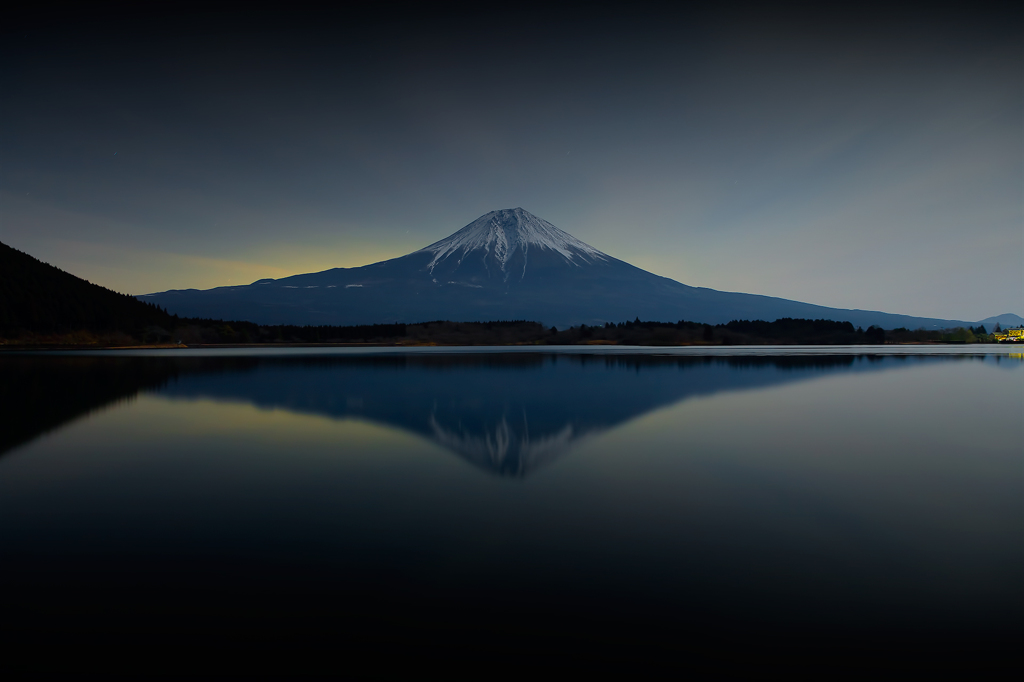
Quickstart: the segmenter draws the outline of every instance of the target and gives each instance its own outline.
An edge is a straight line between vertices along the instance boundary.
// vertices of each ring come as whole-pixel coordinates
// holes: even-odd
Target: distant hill
[[[208,290],[175,290],[141,296],[183,316],[247,320],[265,325],[358,325],[436,320],[481,321],[502,319],[533,320],[562,329],[582,324],[595,327],[637,318],[670,322],[681,320],[720,325],[734,320],[821,319],[851,323],[856,327],[938,329],[973,326],[974,322],[909,316],[875,311],[838,309],[778,298],[694,287],[650,273],[602,252],[521,208],[491,211],[446,238],[408,255],[358,268],[337,268],[320,272]]]
[[[1018,315],[1010,313],[1006,313],[996,316],[990,317],[980,321],[980,324],[984,325],[987,330],[991,332],[997,323],[1004,328],[1016,328],[1024,325],[1024,318]]]
[[[0,334],[12,335],[27,331],[39,334],[60,334],[78,331],[140,333],[148,327],[155,326],[166,327],[174,323],[174,318],[153,304],[140,301],[132,296],[115,292],[70,274],[0,242]]]

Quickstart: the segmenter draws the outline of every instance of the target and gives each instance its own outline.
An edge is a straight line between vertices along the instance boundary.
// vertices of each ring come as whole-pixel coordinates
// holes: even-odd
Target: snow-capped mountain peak
[[[434,254],[428,266],[431,273],[436,265],[450,257],[456,257],[460,262],[469,252],[483,250],[485,256],[491,256],[503,273],[517,253],[526,259],[531,249],[548,250],[558,253],[570,264],[576,265],[609,260],[607,255],[549,223],[520,208],[493,211],[484,215],[450,236],[420,250]]]
[[[654,274],[607,255],[520,208],[490,212],[446,238],[410,254],[356,268],[337,268],[242,286],[221,287],[207,291],[175,290],[146,296],[144,300],[167,308],[170,312],[191,317],[247,320],[264,324],[357,325],[407,323],[435,320],[467,321],[532,320],[558,327],[582,324],[597,325],[634,319],[671,321],[686,320],[715,324],[744,319],[774,320],[782,317],[850,321],[852,325],[940,329],[974,324],[959,321],[886,314],[873,311],[835,309],[776,298],[696,288]],[[535,439],[527,449],[507,444],[500,429],[491,438],[494,456],[503,461],[532,456]],[[463,443],[464,452],[492,453],[486,437],[480,446]]]

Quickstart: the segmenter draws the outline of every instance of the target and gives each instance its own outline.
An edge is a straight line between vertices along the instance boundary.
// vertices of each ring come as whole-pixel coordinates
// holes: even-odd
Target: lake
[[[1024,615],[1024,360],[1018,347],[878,347],[874,348],[508,348],[192,350],[0,354],[3,406],[0,440],[0,576],[7,588],[1,615],[7,667],[59,671],[104,670],[163,672],[205,672],[351,670],[369,663],[384,676],[411,662],[489,674],[514,666],[595,665],[629,670],[712,662],[722,670],[826,666],[964,666],[975,671],[1013,660]]]

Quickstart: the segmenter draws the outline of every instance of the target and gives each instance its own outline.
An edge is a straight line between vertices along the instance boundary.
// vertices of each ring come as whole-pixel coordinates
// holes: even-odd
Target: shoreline
[[[617,347],[633,350],[640,348],[662,351],[681,348],[725,350],[731,348],[838,348],[851,349],[904,348],[919,347],[933,349],[940,347],[963,349],[974,347],[989,348],[1005,348],[1009,351],[1017,350],[1024,351],[1024,344],[1004,343],[948,343],[928,341],[913,343],[857,344],[808,344],[804,343],[736,344],[631,345],[627,344],[604,343],[552,344],[535,343],[457,344],[431,342],[419,343],[275,343],[241,344],[157,344],[114,346],[106,346],[87,344],[71,345],[21,344],[0,344],[0,353],[82,351],[186,350],[244,349],[367,348],[512,348],[521,349],[534,348],[541,350],[548,348],[612,349]]]

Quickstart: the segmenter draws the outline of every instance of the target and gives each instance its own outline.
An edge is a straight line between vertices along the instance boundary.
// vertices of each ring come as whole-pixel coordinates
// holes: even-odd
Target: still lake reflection
[[[1021,633],[1023,551],[1022,359],[994,349],[985,355],[825,354],[701,356],[667,353],[358,352],[89,354],[0,356],[4,404],[0,454],[0,568],[6,585],[19,585],[1,617],[8,642],[96,641],[93,654],[114,639],[155,651],[184,642],[189,652],[354,651],[397,657],[629,660],[724,653],[733,662],[835,650],[899,650],[911,660],[998,660]],[[311,655],[275,661],[289,671],[313,664]],[[75,668],[51,657],[32,666]]]

